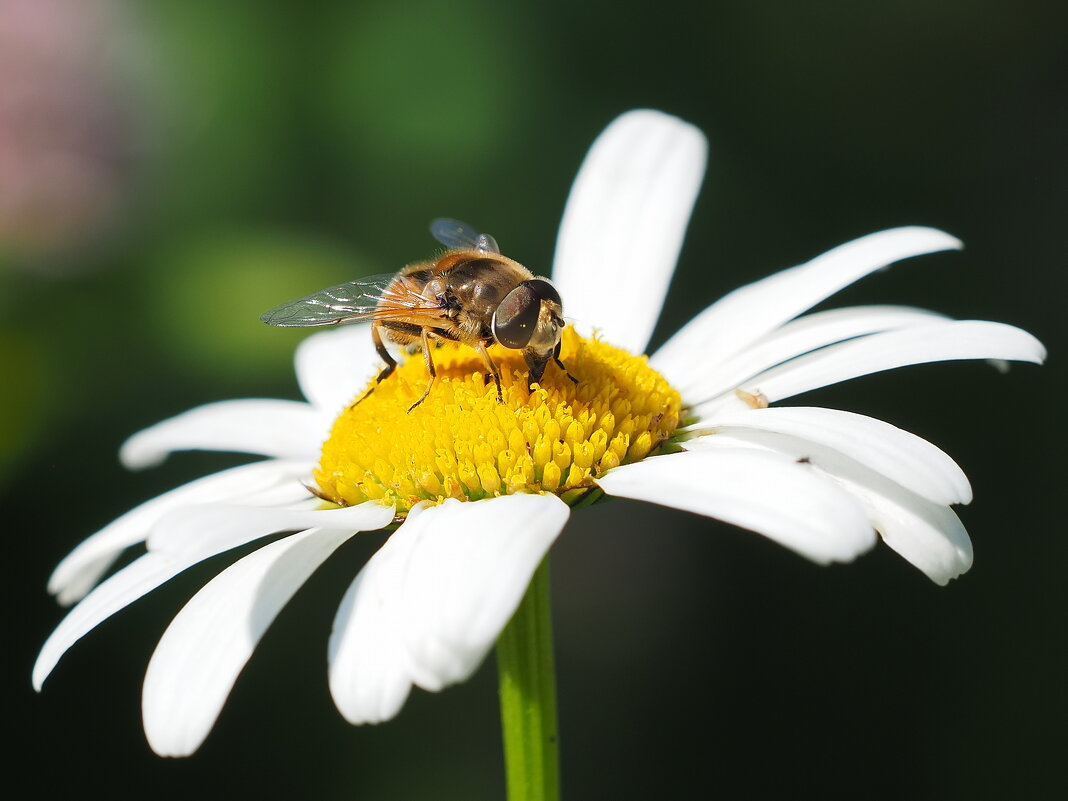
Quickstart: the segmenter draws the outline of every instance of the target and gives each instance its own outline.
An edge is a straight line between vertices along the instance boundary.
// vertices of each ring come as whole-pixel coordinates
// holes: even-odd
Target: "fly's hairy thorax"
[[[483,253],[473,258],[451,254],[437,263],[410,265],[397,278],[421,285],[419,293],[435,306],[436,320],[432,328],[433,332],[441,337],[466,343],[481,341],[488,343],[492,341],[491,322],[494,314],[504,297],[521,282],[532,279],[533,273],[512,260],[502,256],[486,257]],[[417,338],[419,332],[408,325],[387,325],[390,338],[401,344],[408,344]]]

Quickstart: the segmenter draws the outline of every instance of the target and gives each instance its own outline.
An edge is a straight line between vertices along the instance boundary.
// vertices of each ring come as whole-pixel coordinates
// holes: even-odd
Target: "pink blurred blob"
[[[111,221],[121,193],[128,143],[117,96],[111,52],[119,38],[115,34],[115,6],[106,0],[0,0],[0,251],[30,258],[68,250],[90,241]]]

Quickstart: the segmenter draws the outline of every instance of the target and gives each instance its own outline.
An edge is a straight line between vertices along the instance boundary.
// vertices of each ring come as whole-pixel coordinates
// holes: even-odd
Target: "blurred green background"
[[[65,657],[39,697],[28,685],[34,655],[62,614],[43,590],[50,568],[80,540],[136,503],[240,457],[183,453],[143,475],[123,472],[115,451],[130,432],[199,403],[231,397],[297,397],[290,359],[300,333],[262,327],[256,315],[279,301],[364,274],[386,272],[434,251],[425,226],[434,215],[456,216],[496,235],[508,254],[544,273],[570,182],[591,140],[616,115],[632,107],[658,107],[698,124],[710,138],[710,165],[656,343],[722,293],[863,233],[903,224],[933,224],[963,238],[968,249],[905,263],[847,290],[832,303],[895,302],[1023,325],[1050,346],[1050,364],[1001,375],[983,364],[933,365],[869,377],[803,399],[878,416],[939,443],[973,479],[977,501],[960,512],[975,541],[976,567],[942,590],[883,547],[848,566],[818,568],[755,536],[689,515],[619,501],[577,513],[553,553],[565,798],[691,797],[1065,798],[1068,546],[1058,494],[1064,487],[1065,222],[1068,218],[1066,5],[1062,2],[789,2],[525,3],[454,0],[358,3],[0,0],[0,501],[11,554],[7,667],[11,786],[26,780],[44,797],[502,798],[493,660],[470,682],[435,696],[418,691],[393,723],[353,729],[332,708],[325,681],[325,644],[337,599],[380,538],[363,536],[332,558],[285,611],[256,652],[207,743],[190,760],[161,760],[150,753],[140,728],[139,691],[148,656],[173,613],[227,560],[200,565],[93,631]]]

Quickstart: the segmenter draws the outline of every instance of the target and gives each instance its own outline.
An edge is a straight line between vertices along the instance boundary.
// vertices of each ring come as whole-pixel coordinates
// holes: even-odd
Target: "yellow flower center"
[[[528,388],[528,370],[520,352],[494,346],[490,352],[501,374],[504,403],[498,401],[496,388],[476,352],[468,346],[445,344],[432,351],[438,377],[428,397],[409,413],[408,409],[424,392],[429,376],[421,354],[406,359],[375,391],[342,412],[335,422],[314,475],[323,498],[345,506],[372,500],[395,505],[400,515],[423,501],[440,502],[447,498],[474,500],[517,492],[554,493],[571,500],[593,487],[593,480],[615,466],[643,459],[672,435],[679,422],[681,396],[648,364],[646,356],[635,356],[594,339],[584,339],[568,327],[563,334],[561,359],[578,381],[576,385],[550,360],[540,385]]]

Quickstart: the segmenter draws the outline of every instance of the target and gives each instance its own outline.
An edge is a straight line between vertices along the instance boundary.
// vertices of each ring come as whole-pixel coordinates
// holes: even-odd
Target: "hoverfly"
[[[510,349],[522,351],[529,370],[530,384],[540,381],[550,357],[575,382],[559,358],[564,324],[561,296],[548,279],[535,276],[518,262],[502,255],[494,238],[453,219],[439,218],[431,221],[430,232],[448,250],[437,259],[408,265],[397,273],[373,276],[327,288],[264,312],[260,319],[270,325],[285,327],[314,327],[371,321],[371,334],[376,350],[386,365],[376,378],[376,385],[391,375],[398,363],[384,346],[383,337],[399,345],[421,348],[430,377],[426,389],[409,411],[417,407],[428,396],[436,377],[431,340],[459,342],[476,349],[495,383],[499,402],[503,402],[500,374],[486,347],[494,342]]]

